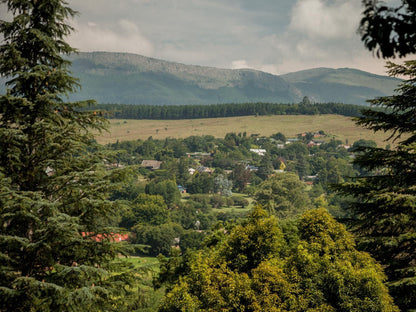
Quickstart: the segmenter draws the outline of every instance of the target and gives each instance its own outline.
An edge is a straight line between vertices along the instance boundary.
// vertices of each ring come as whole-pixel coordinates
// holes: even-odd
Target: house
[[[111,241],[115,242],[128,241],[129,239],[129,234],[114,233],[104,234],[94,234],[90,232],[83,232],[80,234],[84,237],[88,237],[95,241],[100,242],[106,239],[108,239]]]
[[[152,160],[143,160],[141,164],[141,166],[147,169],[153,170],[157,170],[160,169],[160,168],[162,161]]]
[[[197,170],[193,168],[189,168],[188,171],[190,175],[193,175],[196,171]]]
[[[295,142],[299,141],[299,139],[295,138],[289,138],[291,139],[287,139],[286,144],[294,143]]]
[[[211,174],[213,171],[209,168],[204,166],[200,166],[195,170],[200,173],[205,173],[203,172]]]
[[[187,191],[186,187],[185,187],[181,185],[177,185],[179,192],[183,194],[187,193]]]
[[[250,153],[251,152],[255,153],[260,156],[264,156],[267,151],[264,149],[250,149]]]
[[[247,170],[247,169],[251,171],[251,172],[253,171],[255,171],[253,172],[258,171],[258,167],[251,165],[246,165],[245,169]]]
[[[196,152],[192,153],[187,153],[185,154],[189,157],[196,158],[203,158],[212,156],[212,154],[210,153],[199,152]]]

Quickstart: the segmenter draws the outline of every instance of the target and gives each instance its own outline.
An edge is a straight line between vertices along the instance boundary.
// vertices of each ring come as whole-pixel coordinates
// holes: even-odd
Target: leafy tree
[[[286,142],[286,137],[283,133],[279,132],[274,134],[270,137],[278,141],[280,141],[284,143]]]
[[[122,219],[121,226],[129,228],[137,224],[159,225],[168,222],[169,216],[169,212],[162,196],[156,195],[141,194],[130,204],[131,206],[127,213],[124,214]]]
[[[169,180],[163,180],[165,181],[157,182],[151,182],[146,185],[146,193],[152,195],[159,195],[163,197],[166,203],[170,208],[174,205],[179,203],[181,196],[175,181]]]
[[[132,228],[136,236],[134,242],[138,244],[143,244],[149,246],[148,254],[151,256],[156,256],[160,254],[167,256],[170,252],[173,246],[178,245],[180,236],[183,231],[182,227],[180,225],[173,223],[164,223],[164,224],[155,226],[155,225],[138,224]]]
[[[214,178],[208,173],[203,172],[205,173],[195,173],[192,177],[187,183],[186,185],[188,190],[191,194],[204,193],[211,193],[214,189]]]
[[[305,189],[305,185],[296,174],[287,172],[272,176],[268,179],[260,184],[257,191],[254,196],[255,200],[273,214],[280,217],[292,217],[301,213],[310,207],[310,200],[308,194]]]
[[[224,196],[232,196],[232,181],[228,180],[225,176],[220,174],[214,178],[214,191]]]
[[[232,171],[231,175],[231,179],[236,190],[240,192],[242,192],[246,186],[249,182],[252,174],[250,170],[246,168],[243,164],[237,164]]]
[[[79,111],[78,107],[91,103],[65,103],[62,97],[76,89],[78,85],[77,80],[70,75],[68,69],[69,63],[64,56],[75,51],[64,40],[72,29],[66,21],[76,13],[62,0],[13,1],[2,0],[0,4],[13,15],[10,21],[0,21],[0,34],[4,37],[0,46],[0,74],[6,78],[8,87],[7,93],[0,96],[0,296],[0,311],[69,311],[82,310],[95,311],[128,309],[121,297],[132,291],[127,285],[133,280],[128,274],[114,274],[108,265],[121,251],[121,244],[112,243],[111,233],[117,230],[108,226],[116,210],[114,203],[107,200],[117,176],[122,176],[118,170],[105,170],[103,156],[100,152],[90,153],[87,148],[93,150],[92,130],[103,130],[106,123],[99,113],[91,111]]]
[[[293,226],[286,226],[283,230],[290,233],[283,233],[275,217],[268,217],[265,211],[256,207],[242,224],[235,227],[226,234],[217,235],[211,240],[206,240],[214,245],[202,251],[194,252],[181,262],[176,258],[162,267],[163,278],[176,282],[160,305],[159,311],[341,311],[398,311],[382,282],[384,277],[381,267],[367,254],[356,250],[352,236],[323,209],[311,211],[302,216]],[[182,276],[175,280],[169,272],[181,272]],[[292,238],[287,241],[283,238]]]

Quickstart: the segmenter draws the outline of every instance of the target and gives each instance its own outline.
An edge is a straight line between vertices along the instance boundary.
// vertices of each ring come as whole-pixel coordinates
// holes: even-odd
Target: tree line
[[[117,104],[99,104],[94,106],[95,110],[104,112],[109,118],[126,119],[185,119],[208,118],[230,117],[260,115],[302,115],[335,114],[351,117],[357,117],[361,115],[360,111],[366,107],[352,104],[334,103],[324,103],[308,104],[302,103],[292,104],[260,103],[235,103],[223,104],[201,105],[139,105]]]

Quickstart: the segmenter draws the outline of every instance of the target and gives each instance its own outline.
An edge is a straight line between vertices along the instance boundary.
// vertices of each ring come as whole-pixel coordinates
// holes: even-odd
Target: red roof
[[[104,234],[95,234],[91,232],[83,232],[81,233],[83,237],[88,236],[92,239],[99,242],[105,239],[105,238],[109,238],[110,240],[115,242],[122,241],[126,241],[129,239],[129,235],[127,234],[114,233]]]

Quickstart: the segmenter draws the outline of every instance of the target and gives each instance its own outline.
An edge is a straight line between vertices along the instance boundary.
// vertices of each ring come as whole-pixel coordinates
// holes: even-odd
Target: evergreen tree
[[[413,120],[416,113],[416,61],[410,61],[402,66],[390,64],[391,73],[403,74],[412,73],[411,78],[403,83],[399,90],[399,94],[393,96],[380,98],[370,101],[375,105],[386,107],[387,111],[366,110],[363,117],[358,119],[358,123],[370,129],[385,131],[392,131],[390,138],[398,140],[401,136],[405,136],[396,149],[391,150],[369,146],[360,146],[356,148],[358,154],[353,162],[364,170],[368,175],[359,177],[356,181],[342,184],[334,188],[346,195],[352,195],[356,200],[350,207],[355,214],[354,229],[360,236],[359,247],[370,252],[373,256],[385,266],[385,271],[389,278],[389,284],[390,290],[400,308],[405,311],[416,307],[416,247],[416,194],[415,190],[416,180],[416,126]]]
[[[6,78],[8,87],[7,94],[0,96],[0,311],[97,311],[117,309],[122,312],[126,307],[123,296],[128,292],[128,275],[114,273],[109,270],[108,265],[120,251],[121,245],[112,242],[111,218],[115,211],[112,203],[106,200],[119,173],[105,170],[102,155],[88,152],[94,149],[91,131],[105,129],[105,120],[93,111],[80,112],[78,108],[91,102],[77,103],[64,103],[63,96],[76,90],[78,83],[70,74],[65,56],[76,51],[63,40],[72,30],[66,21],[76,14],[63,0],[0,0],[3,10],[6,6],[12,17],[11,21],[0,20],[0,32],[4,39],[0,48],[0,74]]]
[[[362,168],[365,175],[353,181],[334,187],[341,193],[352,196],[357,200],[350,206],[355,215],[353,228],[359,235],[359,247],[370,252],[374,257],[384,265],[389,281],[388,285],[395,301],[403,311],[413,311],[416,306],[416,197],[415,189],[416,159],[416,126],[414,117],[416,113],[416,61],[408,61],[401,65],[387,63],[388,72],[392,76],[407,77],[393,95],[374,99],[368,102],[380,109],[368,109],[363,111],[363,116],[356,119],[357,124],[376,131],[383,131],[389,134],[388,138],[398,142],[397,147],[392,150],[368,146],[360,146],[356,148],[357,155],[354,163]],[[378,57],[405,56],[415,51],[416,43],[415,21],[416,13],[415,2],[403,0],[389,6],[380,1],[363,0],[365,8],[360,29],[364,43],[369,50],[376,51]]]

